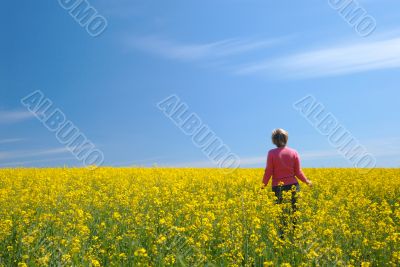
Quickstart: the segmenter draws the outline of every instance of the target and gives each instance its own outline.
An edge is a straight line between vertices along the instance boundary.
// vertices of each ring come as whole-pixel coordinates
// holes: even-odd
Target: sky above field
[[[289,133],[289,146],[298,150],[304,167],[349,167],[355,164],[340,152],[319,129],[292,105],[308,95],[324,106],[324,114],[331,113],[337,120],[376,160],[376,165],[383,167],[400,167],[400,89],[400,31],[399,2],[394,0],[370,0],[351,2],[362,9],[364,17],[375,23],[371,32],[346,18],[332,3],[341,1],[263,1],[259,0],[147,1],[122,0],[118,1],[94,0],[87,2],[108,22],[105,31],[95,37],[58,1],[7,1],[2,1],[0,21],[1,34],[0,53],[0,167],[31,166],[82,166],[82,162],[58,140],[55,132],[51,131],[21,103],[21,99],[38,89],[104,154],[104,165],[121,166],[214,166],[215,164],[193,140],[156,105],[173,94],[187,105],[188,112],[193,113],[239,158],[242,167],[264,167],[267,151],[273,147],[270,141],[270,132],[275,128],[285,128]]]

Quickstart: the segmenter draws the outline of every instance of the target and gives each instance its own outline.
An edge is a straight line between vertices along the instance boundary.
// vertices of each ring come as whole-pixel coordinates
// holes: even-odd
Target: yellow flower
[[[100,267],[101,265],[99,261],[95,259],[91,259],[91,262],[92,266],[96,267]]]
[[[258,266],[262,257],[265,266],[289,266],[288,259],[295,257],[294,266],[309,266],[316,263],[321,266],[328,266],[334,261],[339,266],[373,266],[364,256],[374,259],[374,266],[398,266],[400,262],[398,223],[400,216],[398,199],[400,184],[400,169],[372,169],[367,174],[357,169],[305,169],[305,174],[321,186],[311,188],[305,187],[298,193],[297,211],[293,213],[290,202],[276,206],[274,192],[257,190],[263,173],[263,169],[238,169],[226,175],[222,169],[162,168],[113,168],[105,167],[92,170],[85,168],[25,169],[0,169],[0,246],[5,251],[0,251],[0,258],[19,259],[14,265],[54,266],[58,264],[99,266],[102,259],[110,266],[154,266],[159,265],[172,266],[184,263],[188,266],[201,266],[211,262],[218,262],[228,266]],[[348,240],[359,240],[350,246]],[[290,199],[292,193],[288,192],[285,197]],[[382,255],[387,255],[383,261]]]
[[[125,260],[127,259],[127,255],[124,253],[120,253],[118,256],[120,259]]]
[[[137,249],[134,253],[134,256],[139,257],[147,257],[147,254],[146,249],[142,248]]]
[[[118,212],[114,212],[113,214],[113,218],[117,220],[118,222],[121,218],[121,214]]]
[[[64,262],[69,263],[71,259],[71,256],[68,254],[64,254],[64,256],[63,254],[61,258],[62,262]]]

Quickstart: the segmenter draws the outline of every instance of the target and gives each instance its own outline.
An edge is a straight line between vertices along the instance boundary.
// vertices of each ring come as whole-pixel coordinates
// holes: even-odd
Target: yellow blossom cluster
[[[286,212],[291,208],[289,200],[277,206],[270,188],[261,189],[262,169],[239,169],[229,173],[222,169],[166,168],[56,168],[52,169],[0,169],[0,266],[228,266],[400,266],[400,169],[374,169],[369,171],[353,169],[305,169],[305,173],[314,183],[312,189],[302,185],[298,198],[297,211],[293,213]],[[285,194],[284,199],[290,198],[290,194]]]

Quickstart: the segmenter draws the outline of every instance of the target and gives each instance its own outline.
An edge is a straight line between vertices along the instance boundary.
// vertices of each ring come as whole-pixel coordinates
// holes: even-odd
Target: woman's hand
[[[260,188],[261,190],[264,189],[265,189],[266,185],[264,183]]]
[[[311,187],[313,187],[313,185],[312,181],[308,180],[307,185]]]

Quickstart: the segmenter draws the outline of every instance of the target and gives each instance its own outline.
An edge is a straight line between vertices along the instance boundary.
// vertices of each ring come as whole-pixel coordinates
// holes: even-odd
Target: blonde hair
[[[272,140],[273,144],[274,144],[278,147],[282,147],[286,146],[286,145],[288,141],[288,132],[283,129],[279,128],[274,130],[273,129],[272,136]]]

